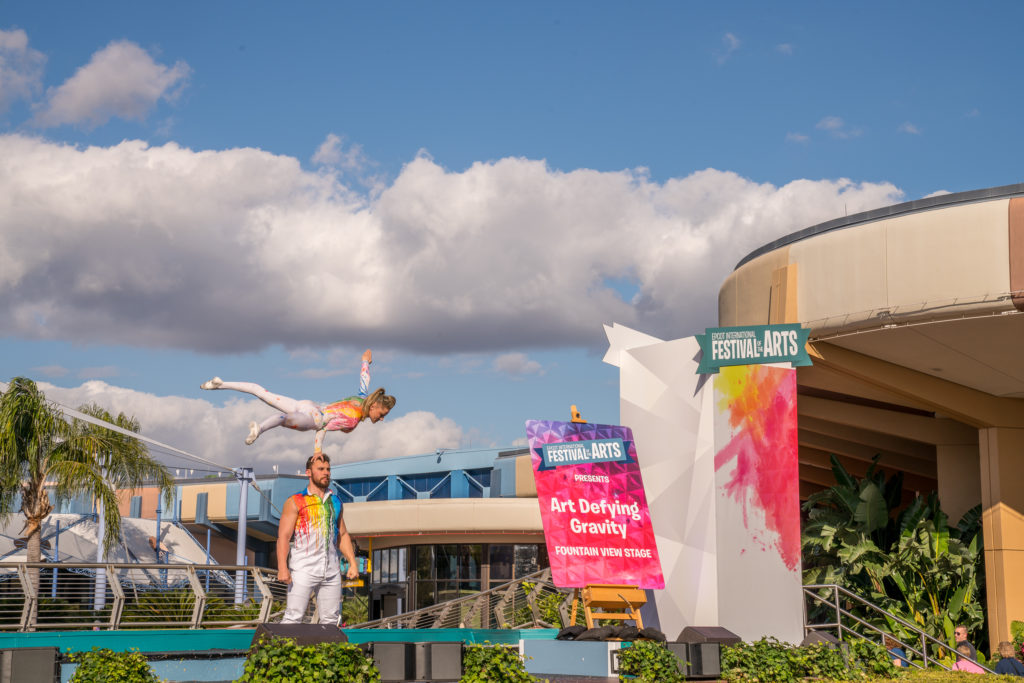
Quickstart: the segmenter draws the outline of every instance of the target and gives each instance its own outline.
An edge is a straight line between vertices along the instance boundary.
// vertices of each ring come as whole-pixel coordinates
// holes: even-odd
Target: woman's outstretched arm
[[[360,383],[359,396],[364,399],[367,397],[370,379],[369,370],[369,366],[372,362],[372,353],[370,349],[368,349],[362,354],[362,359],[360,377]]]

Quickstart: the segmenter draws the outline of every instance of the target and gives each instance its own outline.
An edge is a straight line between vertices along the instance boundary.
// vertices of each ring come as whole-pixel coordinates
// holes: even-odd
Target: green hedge
[[[339,683],[378,683],[380,679],[379,671],[372,660],[354,644],[333,642],[304,646],[297,645],[293,639],[276,638],[262,638],[251,647],[239,683],[291,683],[295,681],[309,681]]]
[[[159,683],[160,679],[153,673],[145,656],[137,651],[119,652],[94,647],[91,651],[69,654],[68,659],[78,665],[70,679],[70,683]]]
[[[882,646],[865,640],[856,640],[843,644],[843,649],[831,647],[821,643],[801,647],[782,642],[774,638],[764,638],[753,643],[742,643],[721,648],[722,680],[739,683],[790,683],[802,678],[814,678],[828,680],[852,680],[868,678],[895,678],[904,671],[892,665],[890,657]]]
[[[463,675],[459,683],[532,683],[537,680],[527,672],[523,661],[517,649],[504,645],[493,645],[486,642],[482,644],[470,644],[465,647],[463,658]]]

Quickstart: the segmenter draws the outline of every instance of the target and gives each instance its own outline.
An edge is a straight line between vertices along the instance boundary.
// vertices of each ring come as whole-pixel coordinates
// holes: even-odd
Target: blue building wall
[[[515,496],[515,457],[524,454],[523,450],[484,449],[480,450],[452,451],[440,449],[434,453],[396,458],[380,459],[332,466],[332,479],[344,502],[448,498],[486,498]]]

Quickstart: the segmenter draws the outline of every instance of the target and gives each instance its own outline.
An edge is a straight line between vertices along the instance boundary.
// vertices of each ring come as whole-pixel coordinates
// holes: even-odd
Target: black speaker
[[[299,645],[309,645],[324,642],[348,642],[348,638],[343,631],[333,624],[268,624],[258,624],[253,637],[252,644],[256,643],[261,637],[272,637],[287,638],[295,641]]]
[[[689,653],[689,665],[686,672],[687,679],[708,678],[718,679],[721,673],[721,643],[716,643],[688,643]]]
[[[836,636],[828,632],[815,630],[808,632],[800,644],[801,647],[822,643],[832,648],[838,647],[840,642]]]
[[[52,683],[59,678],[59,670],[57,662],[58,649],[54,647],[35,647],[29,648],[6,649],[0,652],[0,683]]]
[[[458,681],[463,675],[462,664],[463,646],[461,642],[425,642],[416,644],[416,679],[427,681]]]
[[[385,642],[380,641],[374,642],[372,650],[374,662],[379,669],[382,683],[389,682],[402,682],[416,680],[416,659],[415,644],[410,642]]]
[[[695,643],[717,643],[721,645],[732,645],[742,642],[741,638],[725,628],[718,626],[709,626],[705,627],[693,626],[689,626],[684,628],[676,639],[676,642]]]
[[[667,649],[675,655],[678,661],[680,670],[685,676],[689,676],[689,647],[688,643],[672,642],[666,644]]]

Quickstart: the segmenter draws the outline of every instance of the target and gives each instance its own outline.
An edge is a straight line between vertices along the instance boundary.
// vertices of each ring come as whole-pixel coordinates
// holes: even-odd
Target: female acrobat
[[[373,424],[385,417],[396,404],[395,396],[386,395],[384,388],[378,388],[368,396],[369,376],[369,366],[372,361],[372,351],[367,348],[362,357],[359,394],[324,406],[318,405],[310,400],[297,400],[272,393],[258,384],[247,382],[227,382],[215,377],[199,386],[205,390],[232,390],[251,394],[281,413],[265,420],[261,423],[251,422],[245,444],[250,445],[263,433],[270,429],[281,426],[301,431],[316,430],[314,454],[321,453],[323,440],[327,431],[350,432],[368,417]]]

